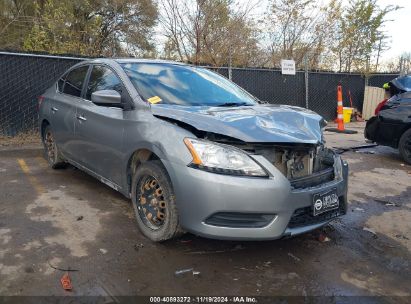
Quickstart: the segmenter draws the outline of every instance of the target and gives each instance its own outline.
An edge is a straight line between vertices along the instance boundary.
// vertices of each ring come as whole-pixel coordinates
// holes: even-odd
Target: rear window
[[[86,75],[88,70],[88,66],[82,66],[80,67],[75,69],[69,72],[69,73],[66,78],[63,90],[63,93],[74,96],[79,97],[81,96],[82,89]]]

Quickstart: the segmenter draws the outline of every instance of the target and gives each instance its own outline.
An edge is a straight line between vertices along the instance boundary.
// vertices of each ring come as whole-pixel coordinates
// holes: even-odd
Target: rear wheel
[[[411,129],[408,129],[401,137],[399,143],[399,151],[401,155],[405,162],[406,162],[409,164],[411,164]]]
[[[43,138],[44,149],[45,153],[45,157],[47,160],[51,168],[56,169],[65,167],[67,165],[60,153],[55,142],[53,134],[50,125],[46,126],[46,127],[44,131]]]
[[[178,211],[175,201],[175,197],[171,182],[166,170],[160,161],[147,161],[138,167],[133,177],[132,184],[132,200],[138,226],[141,232],[148,238],[153,241],[158,242],[164,241],[181,235],[182,231],[179,225]]]

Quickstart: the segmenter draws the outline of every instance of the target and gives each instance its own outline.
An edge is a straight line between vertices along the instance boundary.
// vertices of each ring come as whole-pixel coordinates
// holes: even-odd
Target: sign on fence
[[[295,61],[293,60],[286,60],[282,59],[281,62],[281,68],[282,74],[287,75],[295,75],[296,73],[295,65]]]

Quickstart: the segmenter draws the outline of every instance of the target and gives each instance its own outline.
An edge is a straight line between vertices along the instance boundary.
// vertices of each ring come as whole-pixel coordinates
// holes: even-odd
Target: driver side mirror
[[[91,101],[96,104],[104,106],[104,105],[108,106],[113,105],[120,105],[121,103],[121,96],[117,91],[113,90],[99,90],[101,91],[96,91],[92,93],[91,97]]]

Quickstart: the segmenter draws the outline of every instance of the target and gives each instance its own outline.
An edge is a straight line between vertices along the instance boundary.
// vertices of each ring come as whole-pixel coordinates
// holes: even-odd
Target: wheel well
[[[410,129],[411,129],[411,124],[407,124],[401,131],[399,136],[398,139],[398,145],[400,140],[402,136],[402,135]]]
[[[47,121],[49,120],[44,119],[42,122],[41,127],[41,131],[40,129],[41,135],[42,140],[44,140],[44,134],[45,128],[49,125],[51,124]]]
[[[129,187],[129,193],[131,190],[131,185],[132,177],[139,166],[143,163],[147,161],[154,160],[160,160],[160,158],[153,152],[147,149],[140,149],[136,151],[135,151],[130,158],[127,165],[127,183]]]

